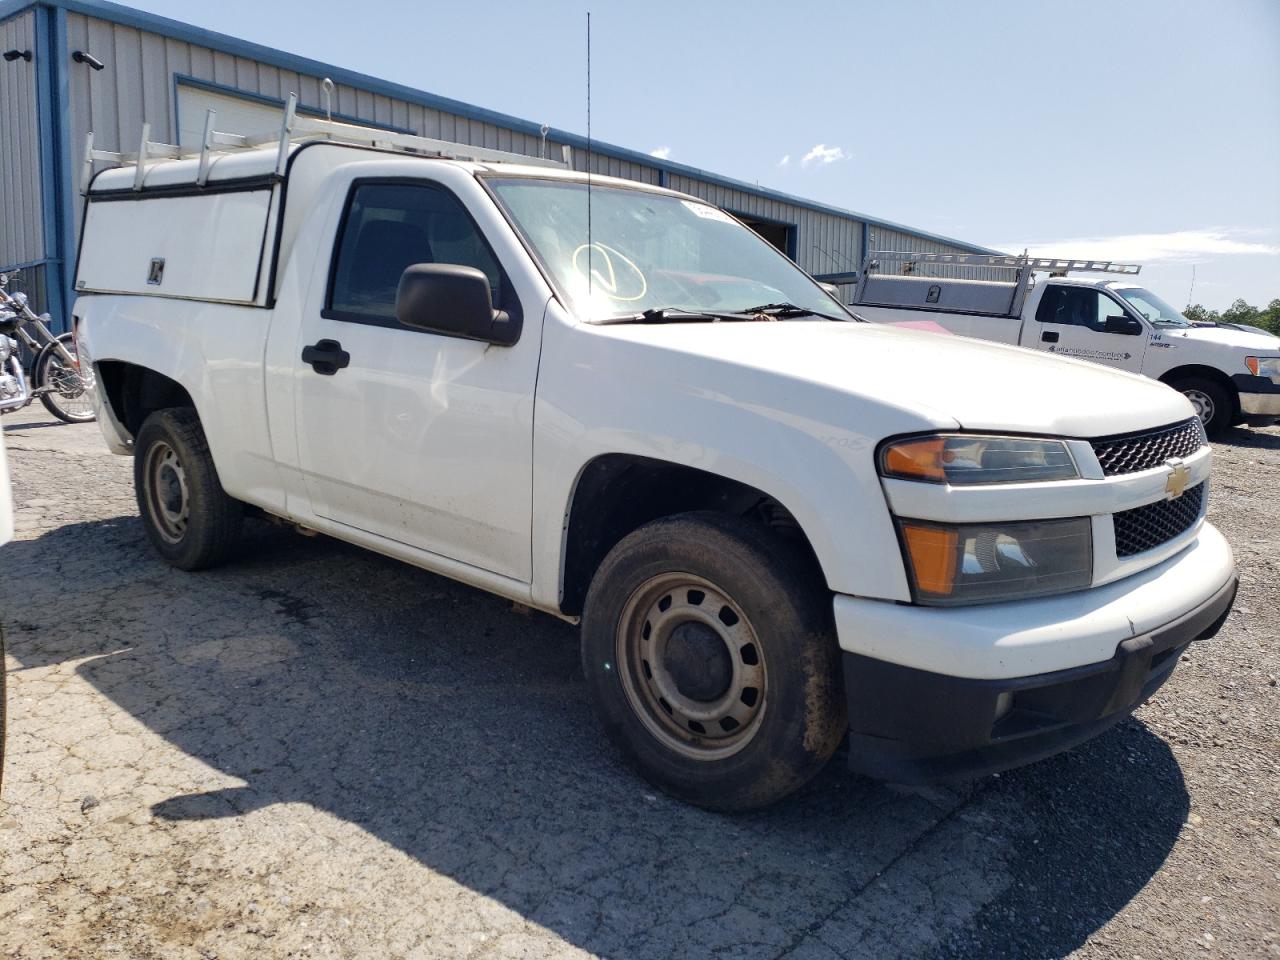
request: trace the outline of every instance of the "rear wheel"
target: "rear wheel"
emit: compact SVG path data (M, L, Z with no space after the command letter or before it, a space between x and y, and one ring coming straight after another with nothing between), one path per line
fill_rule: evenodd
M92 395L92 374L88 371L82 371L78 363L67 363L52 343L45 346L37 357L33 370L33 383L35 388L47 387L46 391L41 393L41 401L50 413L65 422L74 423L92 421L96 418ZM72 358L76 359L76 347L72 333L65 333L56 339Z
M150 414L138 432L134 459L135 491L144 528L153 547L170 564L183 570L196 570L214 566L226 560L238 541L244 506L223 491L199 420L194 410L175 407Z
M744 520L710 513L693 513L655 521L630 534L608 554L591 585L582 620L583 665L593 703L611 739L643 776L679 799L714 809L733 810L764 806L795 790L821 769L845 733L845 712L829 595L814 564L764 528Z
M1232 398L1226 389L1212 380L1198 377L1189 377L1174 381L1171 385L1185 396L1191 402L1209 437L1218 437L1232 425L1236 411Z

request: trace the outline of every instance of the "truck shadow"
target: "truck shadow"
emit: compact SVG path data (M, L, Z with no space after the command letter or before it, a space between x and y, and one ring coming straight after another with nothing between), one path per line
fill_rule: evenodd
M1113 917L1157 872L1179 835L1189 807L1180 769L1164 741L1133 720L1075 753L966 788L907 791L854 777L837 760L809 787L773 809L733 818L712 814L669 801L620 766L596 730L581 683L575 629L544 616L519 617L500 599L337 543L257 529L239 563L201 575L178 574L153 559L134 517L70 525L7 547L6 623L11 655L26 669L78 659L77 675L171 744L244 785L170 797L152 807L155 816L174 822L241 816L282 803L302 803L332 814L592 953L620 957L707 956L732 946L736 957L781 957L804 946L814 956L1065 955Z
M1237 427L1233 427L1220 438L1218 442L1240 447L1260 449L1280 449L1280 434L1271 429Z

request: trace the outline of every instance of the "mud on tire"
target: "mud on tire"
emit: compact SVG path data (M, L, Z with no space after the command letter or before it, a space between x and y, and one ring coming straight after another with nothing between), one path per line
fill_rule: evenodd
M846 715L829 592L811 556L754 522L710 512L689 513L651 522L622 539L606 556L589 589L582 624L582 659L590 697L607 734L629 762L649 781L679 799L716 810L740 810L768 805L799 787L822 768L846 731Z

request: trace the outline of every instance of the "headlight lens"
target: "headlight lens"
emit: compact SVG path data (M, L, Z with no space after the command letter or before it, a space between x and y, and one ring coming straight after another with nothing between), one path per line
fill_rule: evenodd
M1066 443L1058 440L956 434L909 438L886 445L880 451L880 471L884 477L958 485L992 484L1077 479L1080 475Z
M958 605L1032 598L1088 588L1092 581L1092 529L1089 517L1028 522L949 525L913 520L898 521L915 602L929 605Z
M1268 377L1274 381L1280 382L1280 357L1246 357L1245 361L1248 368L1254 376Z

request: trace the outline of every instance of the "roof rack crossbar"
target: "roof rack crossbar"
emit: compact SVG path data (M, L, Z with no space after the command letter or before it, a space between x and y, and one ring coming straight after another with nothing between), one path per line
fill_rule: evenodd
M1025 269L1062 273L1073 272L1098 272L1136 275L1141 269L1140 265L1098 260L987 254L947 254L904 251L873 251L868 257L871 269L877 269L881 264L888 263L982 266L1020 270Z
M151 124L143 122L137 154L95 149L93 132L87 133L80 190L87 195L93 177L95 161L118 166L136 165L133 189L140 192L143 188L150 161L198 158L195 181L200 187L207 184L214 159L219 156L255 147L278 146L275 173L283 177L292 147L302 141L326 140L336 143L360 145L421 156L480 162L502 162L571 169L573 160L570 146L562 146L562 159L555 160L325 119L298 115L297 93L291 93L286 103L279 129L270 133L253 136L215 130L216 110L207 110L200 149L196 151L151 140Z

